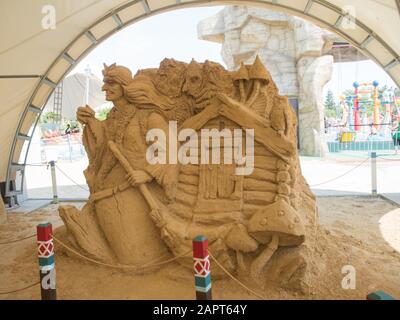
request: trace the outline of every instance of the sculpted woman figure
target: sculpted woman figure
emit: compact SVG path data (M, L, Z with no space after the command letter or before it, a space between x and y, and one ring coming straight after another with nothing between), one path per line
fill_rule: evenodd
M89 158L89 166L84 172L91 194L88 202L81 211L71 206L60 207L59 211L74 244L83 250L86 254L106 262L118 262L124 264L142 264L160 256L166 251L165 245L160 237L160 233L149 215L150 208L138 185L145 184L156 203L163 203L174 198L177 182L178 169L176 165L149 164L146 160L146 151L148 147L146 140L146 132L154 127L165 131L168 140L168 124L161 111L172 107L170 101L164 97L159 96L152 83L146 76L140 76L133 79L130 69L114 64L103 69L104 83L102 89L106 94L106 99L114 104L106 120L100 121L94 117L94 111L88 106L78 108L77 118L84 125L83 142ZM131 169L129 173L109 148L110 141L116 146Z

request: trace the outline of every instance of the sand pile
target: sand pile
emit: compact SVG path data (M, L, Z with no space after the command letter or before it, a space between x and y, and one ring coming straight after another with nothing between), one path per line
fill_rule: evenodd
M330 197L318 199L321 226L313 230L313 238L306 241L308 267L304 280L306 284L304 292L284 289L277 286L267 275L272 264L264 270L265 281L263 285L255 284L245 277L239 275L240 280L249 287L269 299L364 299L367 293L374 290L383 290L396 297L400 297L399 281L400 253L400 209L385 200L361 197ZM136 274L130 271L123 271L100 266L84 261L56 245L57 290L60 299L194 299L193 276L190 271L173 262L149 274ZM0 246L0 292L23 287L38 280L35 237L19 242ZM56 204L29 214L10 214L8 224L0 226L0 243L34 234L36 224L46 220L52 222L55 227L61 226L62 222L58 216ZM213 280L213 295L215 299L258 299L229 278ZM342 285L343 278L347 275L342 273L342 268L348 264L356 269L356 290L343 290ZM0 295L0 299L40 299L39 286L20 292L7 295ZM64 241L69 242L63 235L63 227L56 232ZM218 267L212 262L211 270ZM172 257L166 253L165 259ZM285 254L283 249L278 255Z

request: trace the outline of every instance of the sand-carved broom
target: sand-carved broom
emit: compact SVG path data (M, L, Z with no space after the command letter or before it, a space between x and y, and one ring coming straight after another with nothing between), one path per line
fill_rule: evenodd
M164 224L164 219L162 215L160 207L156 200L148 189L146 184L139 184L138 187L143 196L148 204L151 210L150 215L156 223L158 227ZM108 141L108 145L113 154L120 163L127 173L133 173L134 171L129 162L122 153L117 146L113 141Z

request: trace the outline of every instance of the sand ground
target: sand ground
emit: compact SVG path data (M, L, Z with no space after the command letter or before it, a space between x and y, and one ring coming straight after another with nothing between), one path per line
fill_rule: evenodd
M266 285L263 289L242 279L247 285L268 299L365 299L366 294L375 290L383 290L400 299L400 208L380 198L360 197L318 197L320 226L316 231L316 240L312 245L312 256L308 269L309 287L303 294ZM95 265L66 252L62 247L56 244L57 292L59 299L195 299L192 273L174 262L151 274L135 274L131 271L123 271ZM38 281L38 273L35 237L22 241L0 246L0 292L9 291L23 287ZM52 205L28 214L14 213L9 215L8 224L0 225L0 243L33 235L37 224L44 221L51 221L56 229L63 224L57 213L57 205ZM230 279L213 280L213 299L258 299ZM356 289L344 290L341 285L344 275L341 268L347 265L353 266L356 271ZM0 299L40 299L40 289L38 285L32 288L19 292L6 295L0 295ZM62 238L62 229L57 231Z

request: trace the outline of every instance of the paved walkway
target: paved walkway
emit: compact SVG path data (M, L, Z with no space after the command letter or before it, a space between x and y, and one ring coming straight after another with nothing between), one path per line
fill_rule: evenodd
M9 213L29 213L44 207L50 204L51 204L51 200L33 200L29 199L24 201L19 204L19 206L12 209L7 209L8 214Z
M322 159L301 157L301 163L302 171L304 176L311 187L317 195L364 194L371 194L371 161L366 154L362 157L356 158L343 157L334 159L330 158ZM386 157L377 159L377 185L378 193L383 194L394 194L400 192L400 158L392 158Z
M301 165L303 174L313 191L318 196L341 196L352 195L367 196L371 194L371 162L367 153L341 153L337 154L331 154L326 158L301 157ZM80 161L71 162L67 161L57 163L57 176L58 194L59 198L80 199L87 199L89 195L88 188L82 171L87 167L87 158ZM400 155L388 154L380 154L377 163L378 193L399 204L400 204ZM33 166L27 168L26 174L28 191L28 198L44 198L51 199L52 195L50 170L44 166Z

